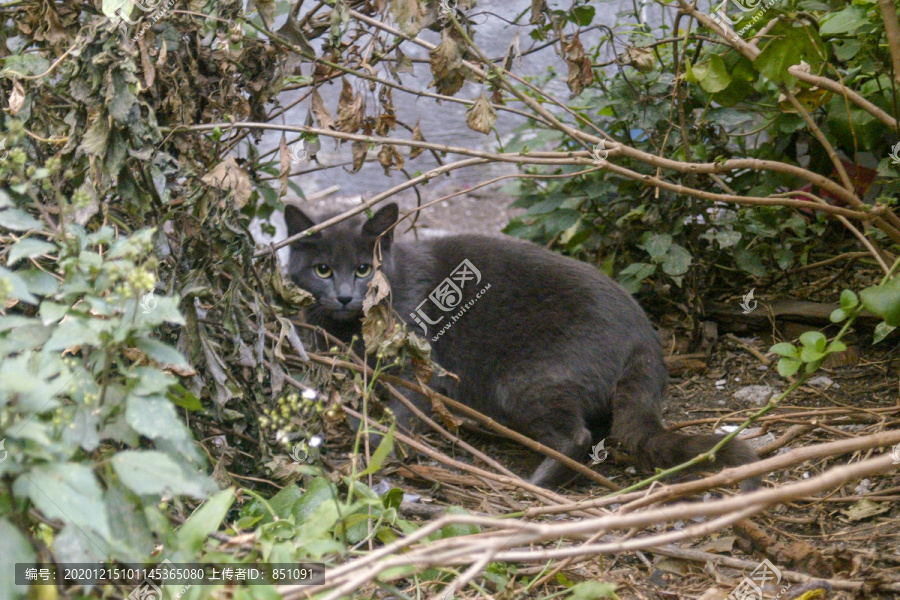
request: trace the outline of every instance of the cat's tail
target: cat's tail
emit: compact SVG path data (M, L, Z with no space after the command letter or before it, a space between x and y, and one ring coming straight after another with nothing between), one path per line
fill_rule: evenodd
M666 469L686 462L709 450L719 443L724 436L715 434L680 433L667 430L661 422L658 407L661 402L662 386L647 376L624 378L619 382L614 393L612 435L620 441L628 452L646 467ZM726 466L730 467L755 462L758 458L754 450L744 442L734 438L716 452L715 462L702 462L682 472L692 472L713 470ZM748 491L758 488L761 482L757 477L741 482L741 490Z
M709 450L719 443L726 436L715 434L684 434L666 430L658 421L658 426L652 434L646 437L635 453L650 467L669 468L684 463ZM684 471L691 472L738 466L754 462L758 459L755 451L744 441L737 439L732 439L715 453L715 462L702 462ZM758 488L761 482L758 476L741 482L741 490L750 491Z

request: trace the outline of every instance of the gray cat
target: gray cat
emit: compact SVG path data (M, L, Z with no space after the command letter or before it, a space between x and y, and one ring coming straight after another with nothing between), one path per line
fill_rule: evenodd
M549 251L531 243L508 238L462 235L406 244L394 243L391 228L398 220L398 205L388 204L367 220L360 216L293 243L288 268L293 281L314 295L317 302L308 312L307 319L345 341L360 333L362 305L372 273L373 248L380 235L384 272L392 287L392 305L410 327L430 341L437 363L459 377L459 384L445 388L453 397L492 418L576 460L587 460L593 441L612 435L645 466L663 468L682 463L711 448L722 436L707 434L682 434L666 431L659 418L668 377L659 340L643 310L623 288L592 266ZM557 461L546 457L529 480L546 488L565 482L573 473ZM734 439L717 453L717 463L732 466L756 461L755 452L744 443ZM290 205L284 212L290 236L314 226L314 221ZM397 407L398 420L405 420L409 414Z

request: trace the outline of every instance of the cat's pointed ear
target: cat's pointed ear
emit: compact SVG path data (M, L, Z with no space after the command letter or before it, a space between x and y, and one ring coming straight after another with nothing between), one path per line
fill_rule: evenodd
M295 206L291 205L287 205L284 212L285 220L288 230L288 235L291 236L306 230L315 225L315 222L311 219L301 210Z
M393 237L393 230L388 231L398 220L399 210L397 204L390 203L377 211L363 226L362 231L364 234L376 237L387 231L382 239L390 242Z

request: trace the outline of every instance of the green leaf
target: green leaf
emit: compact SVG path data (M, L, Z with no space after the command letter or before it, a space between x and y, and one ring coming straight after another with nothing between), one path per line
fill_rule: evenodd
M292 484L285 487L269 500L269 504L272 509L279 518L284 519L289 518L292 514L294 506L299 502L303 495L302 490L296 485Z
M44 225L40 220L36 219L24 210L17 208L9 208L0 212L0 227L15 231L44 230Z
M661 261L661 265L665 273L673 277L677 277L685 274L689 270L692 260L692 256L685 248L678 244L673 243L667 254Z
M799 351L794 345L786 342L782 342L774 345L768 351L784 357L795 358L799 357Z
M848 317L847 313L842 309L839 308L834 310L831 314L829 318L832 323L840 323L847 319Z
M187 438L187 433L184 425L178 416L172 403L162 396L140 396L132 394L127 397L125 415L127 423L137 432L151 439L159 438L176 440Z
M184 523L176 532L179 550L192 557L203 546L208 535L217 530L227 514L234 501L235 495L233 488L228 488L217 493L199 507Z
M660 258L668 252L672 244L672 236L667 234L652 234L648 232L642 241L644 249L650 254L651 258Z
M851 5L843 10L836 12L826 13L820 21L819 33L823 35L837 35L848 34L853 32L860 27L869 23L869 21L866 15L866 10L859 6Z
M872 313L884 319L887 325L894 327L900 326L900 284L900 278L897 278L884 285L867 288L861 291L859 296L863 306Z
M796 44L786 36L780 36L770 41L753 61L754 67L764 76L774 83L789 83L794 79L787 71L789 67L799 64L801 60L800 50Z
M827 339L821 332L815 331L809 331L802 334L799 339L802 345L807 348L822 352L826 348Z
M781 358L777 364L777 370L781 376L787 378L793 376L799 369L803 363L798 359L794 358Z
M848 311L854 308L859 305L859 300L856 294L850 290L845 290L841 293L840 300L841 308Z
M9 521L5 518L0 518L0 537L3 541L3 550L0 554L0 572L5 574L0 580L0 600L14 600L24 597L28 591L28 587L15 585L15 579L12 575L16 563L28 563L36 561L36 555L27 538Z
M101 342L99 334L94 329L90 320L81 318L73 318L71 317L55 327L52 335L45 345L43 350L50 351L61 351L68 348L85 345L90 346L99 346Z
M739 248L734 251L733 255L737 266L741 269L757 277L765 277L767 273L758 255L752 251L743 248Z
M699 64L694 70L700 84L701 88L710 93L716 93L721 91L728 87L732 81L732 77L728 72L722 59L719 55L715 54L709 58L702 76L698 72Z
M29 498L34 505L45 517L70 523L80 528L94 531L105 539L109 538L110 532L102 491L91 468L83 464L56 462L35 467L15 480L14 491L17 496Z
M569 590L568 600L599 600L603 599L618 600L618 596L615 592L617 587L616 584L597 581L584 581L572 586Z
M299 502L295 503L292 513L295 519L295 523L299 525L305 521L321 503L332 500L337 497L337 491L333 483L323 477L317 477L311 481Z
M846 345L842 341L836 340L828 344L826 349L826 353L830 353L843 352L847 349Z
M136 346L144 352L151 359L163 365L170 365L183 368L190 368L189 364L182 354L167 344L151 338L139 338L136 342Z
M12 266L22 259L28 259L56 251L57 245L34 238L24 238L9 248L7 261L7 265Z
M392 425L389 431L382 439L377 449L372 455L370 462L366 469L359 474L360 477L374 473L381 469L383 463L393 448L394 432L394 425Z
M122 484L138 495L162 495L166 494L185 495L202 499L208 495L211 485L205 474L199 473L188 474L166 454L158 451L140 450L119 452L110 461Z
M571 22L582 27L586 27L590 25L594 18L595 14L595 7L588 5L584 5L573 8L569 17Z
M436 539L444 539L448 538L475 534L481 531L479 525L469 524L452 524L446 526L435 534ZM469 515L470 513L464 509L452 506L447 509L446 514L451 515Z

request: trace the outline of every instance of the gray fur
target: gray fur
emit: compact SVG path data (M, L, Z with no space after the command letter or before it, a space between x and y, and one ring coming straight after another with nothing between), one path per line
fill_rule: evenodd
M391 284L393 307L417 334L424 335L414 316L421 302L427 320L441 322L426 327L438 364L459 377L459 385L446 387L457 399L500 422L581 462L588 458L592 443L611 434L646 466L666 467L681 463L710 448L721 437L713 435L684 435L666 431L659 418L668 377L659 340L643 310L621 286L588 264L556 254L531 243L508 238L462 235L406 244L393 243L391 231L380 238L384 272ZM292 246L289 270L293 281L316 296L318 303L309 313L309 320L346 341L360 332L359 320L369 278L352 278L358 264L371 263L375 238L397 221L397 205L384 206L367 222L363 217L348 221ZM427 298L466 259L480 272L481 282L465 281L460 302L446 313ZM546 458L530 479L547 487L565 481L572 473L555 460ZM718 453L717 462L736 466L756 459L753 451L742 442L733 441ZM314 224L298 209L289 206L285 214L291 236ZM326 260L335 276L326 281L313 273L312 266ZM336 296L353 293L347 310L339 310Z

